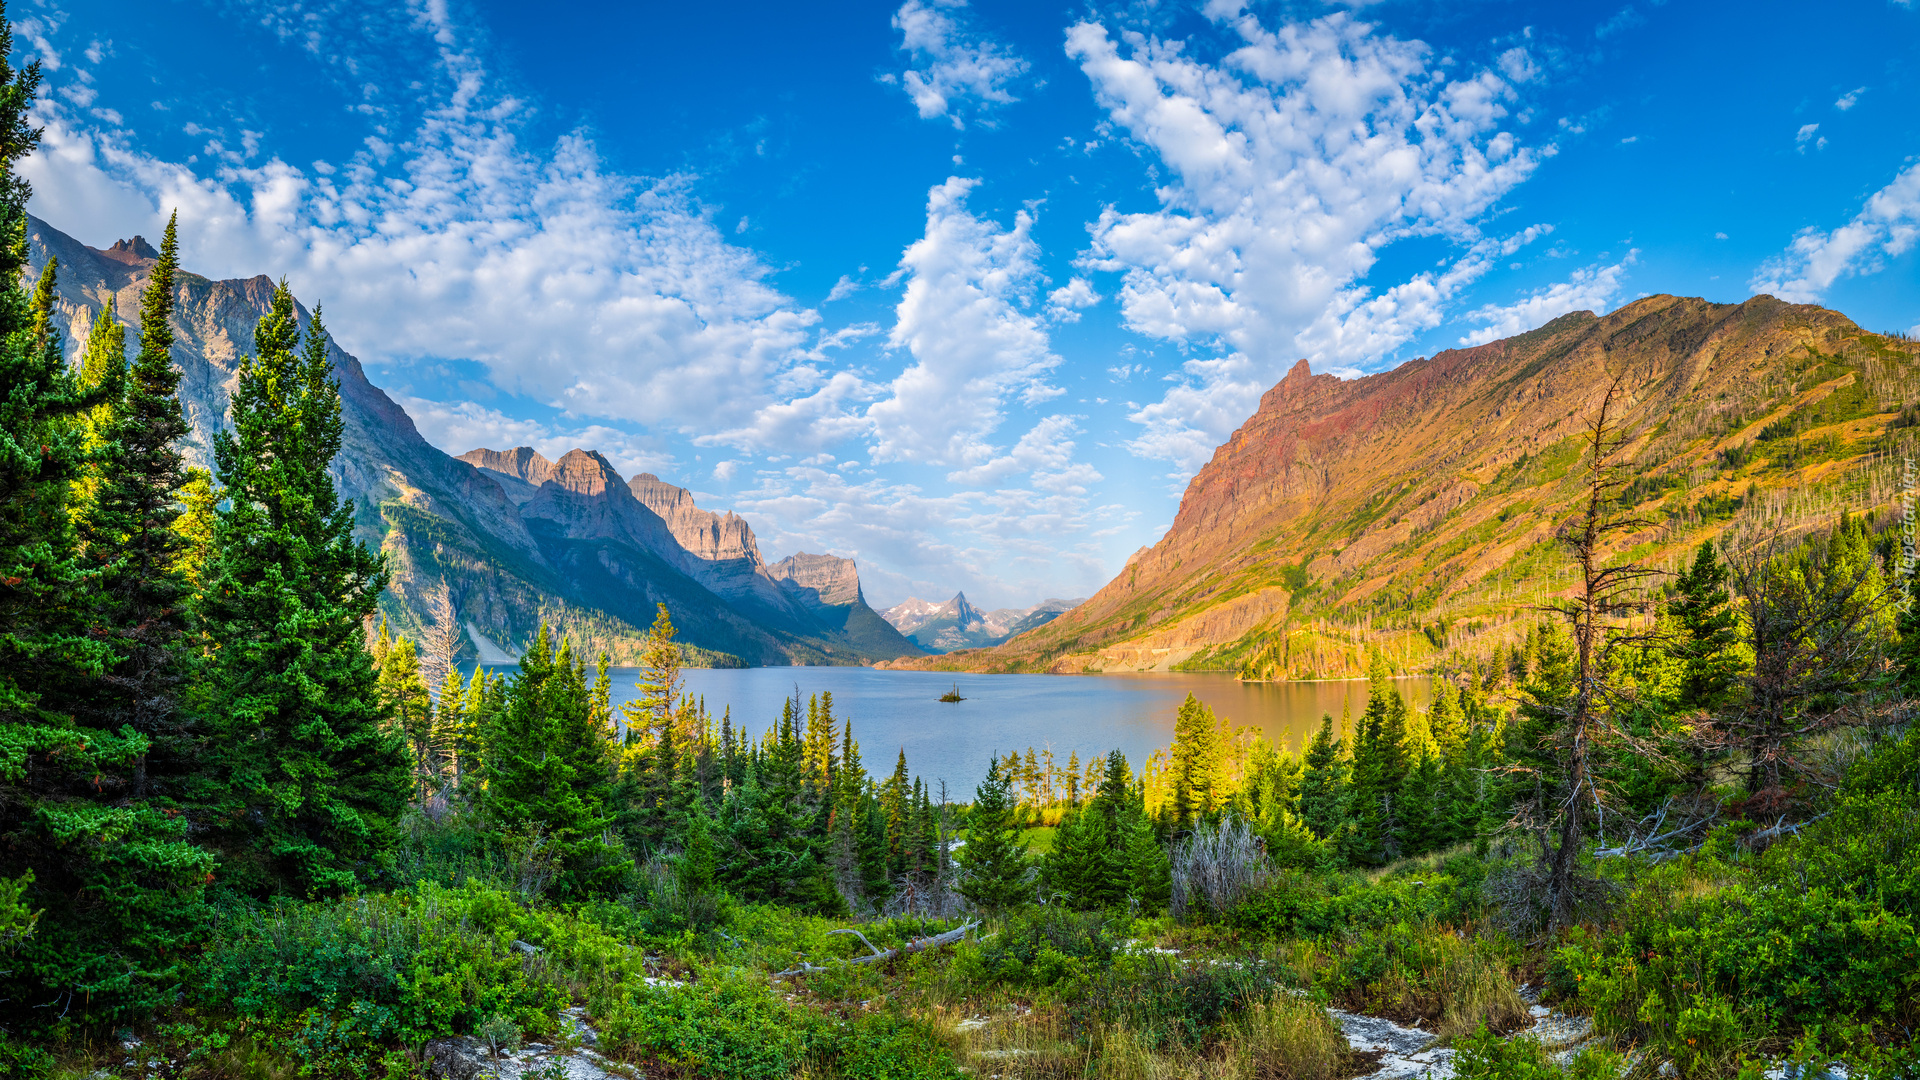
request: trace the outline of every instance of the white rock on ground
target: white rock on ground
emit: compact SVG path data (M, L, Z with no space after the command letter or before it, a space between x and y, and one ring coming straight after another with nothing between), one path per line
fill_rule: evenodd
M597 1035L587 1023L583 1010L577 1007L564 1010L561 1016L579 1048L567 1052L546 1044L531 1043L514 1052L491 1053L485 1044L476 1039L458 1036L434 1040L423 1046L428 1075L436 1080L577 1080L623 1080L636 1074L629 1068L605 1059L595 1050Z

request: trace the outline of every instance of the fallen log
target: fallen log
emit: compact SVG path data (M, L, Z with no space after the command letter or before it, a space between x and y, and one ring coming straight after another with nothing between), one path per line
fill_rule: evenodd
M833 934L850 934L859 938L870 949L870 955L851 958L837 963L848 965L857 965L881 962L898 957L953 945L962 940L969 931L978 928L978 921L971 921L959 927L930 937L913 939L896 949L879 950L856 928L842 928L828 933ZM824 972L831 969L827 966L816 966L802 961L799 967L772 974L771 979L778 980L791 976Z

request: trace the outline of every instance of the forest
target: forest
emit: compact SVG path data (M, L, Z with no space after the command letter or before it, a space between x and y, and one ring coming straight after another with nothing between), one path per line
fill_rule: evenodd
M561 1080L584 1047L605 1074L635 1077L1217 1077L1328 1080L1372 1073L1379 1058L1351 1047L1333 1010L1417 1024L1443 1039L1457 1077L1758 1076L1843 1062L1851 1077L1920 1077L1920 605L1915 602L1911 512L1845 514L1808 533L1705 545L1672 577L1627 558L1612 394L1589 420L1584 511L1558 529L1572 584L1508 646L1441 666L1429 708L1409 707L1378 658L1359 714L1326 718L1300 747L1277 746L1188 697L1169 745L1143 762L1004 748L974 791L953 793L913 775L904 754L873 769L831 696L793 697L772 717L737 717L683 692L671 612L663 605L646 643L637 698L614 709L608 661L544 632L511 675L461 670L452 615L415 641L377 622L386 560L361 539L328 471L341 447L340 404L319 307L303 324L284 280L254 332L210 473L185 467L171 323L180 236L171 221L134 322L96 318L72 365L54 320L56 263L28 279L25 161L40 141L28 117L40 69L7 69L0 111L0 1075L28 1077L385 1078L448 1076L446 1046L480 1046L493 1062L545 1046L548 1064L499 1071ZM1536 1001L1591 1026L1574 1052L1523 1036Z

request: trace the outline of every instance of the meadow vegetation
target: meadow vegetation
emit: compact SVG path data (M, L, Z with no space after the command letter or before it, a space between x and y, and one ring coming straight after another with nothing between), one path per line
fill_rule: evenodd
M1895 522L1840 515L1817 531L1724 549L1706 543L1677 577L1648 575L1606 544L1648 486L1623 493L1604 408L1585 447L1553 447L1514 468L1584 480L1586 510L1557 548L1576 586L1514 643L1439 669L1430 708L1409 708L1376 653L1364 712L1323 722L1302 747L1276 747L1188 698L1169 746L1137 765L1116 752L1086 761L1009 750L962 799L913 775L903 754L875 773L830 697L792 698L775 717L735 718L681 692L681 649L664 605L646 643L637 698L615 711L608 663L544 632L511 677L456 668L452 619L416 642L373 623L386 563L359 540L327 470L340 446L340 408L319 311L303 322L282 283L245 359L212 476L185 470L168 321L178 236L168 226L130 362L118 323L102 318L73 367L53 325L54 264L26 285L25 185L14 170L38 139L25 120L39 71L24 68L0 96L0 839L0 1076L397 1079L429 1074L436 1043L576 1048L585 1018L610 1069L644 1077L1202 1077L1331 1080L1370 1072L1331 1009L1414 1023L1450 1042L1462 1077L1755 1076L1767 1061L1846 1061L1860 1078L1920 1076L1920 730L1920 615ZM1527 990L1604 1037L1571 1057L1526 1038ZM1801 436L1791 427L1758 437L1769 455Z

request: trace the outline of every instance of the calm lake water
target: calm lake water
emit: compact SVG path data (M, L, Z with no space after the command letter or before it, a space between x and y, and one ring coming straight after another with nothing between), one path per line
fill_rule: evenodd
M1138 770L1153 750L1170 743L1176 710L1189 692L1237 725L1256 725L1271 742L1296 750L1313 734L1323 713L1331 713L1338 727L1344 704L1357 716L1366 706L1366 682L1244 683L1226 674L992 675L886 671L853 667L742 668L685 671L686 691L703 696L715 720L729 708L736 728L757 739L777 722L782 702L797 689L803 698L825 691L832 692L837 719L850 720L867 770L874 773L890 772L897 752L904 748L910 771L935 783L944 778L955 798L970 798L993 753L1051 747L1060 766L1075 752L1082 760L1118 748ZM637 668L611 669L615 706L636 696ZM1422 677L1395 681L1410 704L1424 708L1431 699L1430 681ZM945 704L936 700L955 684L966 701Z

